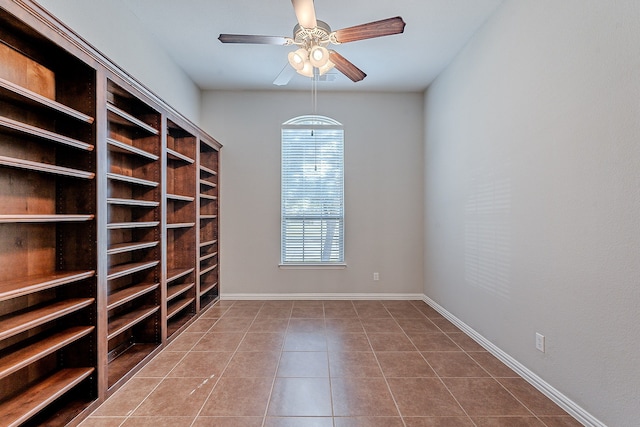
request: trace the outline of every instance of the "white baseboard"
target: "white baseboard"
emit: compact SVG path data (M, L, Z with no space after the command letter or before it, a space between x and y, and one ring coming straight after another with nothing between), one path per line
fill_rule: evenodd
M422 300L434 309L468 335L488 351L504 363L541 392L557 404L585 426L590 427L608 427L570 399L541 378L508 354L499 348L466 324L427 296L423 295Z
M295 293L273 294L233 294L221 293L220 300L423 300L424 294L398 293Z

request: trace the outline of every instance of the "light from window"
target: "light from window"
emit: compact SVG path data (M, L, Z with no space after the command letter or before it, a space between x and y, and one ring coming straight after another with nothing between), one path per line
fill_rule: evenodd
M342 125L334 120L319 116L301 116L288 121L282 125L281 206L281 264L339 264L344 262L344 134Z

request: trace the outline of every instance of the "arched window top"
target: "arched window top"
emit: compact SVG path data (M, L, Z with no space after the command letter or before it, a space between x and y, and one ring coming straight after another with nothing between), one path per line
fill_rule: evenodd
M331 118L325 116L313 115L303 115L291 119L283 123L283 127L294 126L334 126L342 128L343 125L337 121Z

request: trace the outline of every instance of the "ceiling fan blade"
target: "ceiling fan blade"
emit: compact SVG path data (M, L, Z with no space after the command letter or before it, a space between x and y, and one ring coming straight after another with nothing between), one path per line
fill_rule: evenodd
M255 35L233 34L220 34L218 38L222 43L233 43L256 44L283 45L288 45L292 44L292 39L288 37L280 36L267 36Z
M298 22L300 26L306 29L314 29L317 25L315 10L313 0L291 0Z
M367 75L361 70L341 55L334 50L330 50L330 55L329 60L335 64L335 68L346 76L354 82L362 81Z
M288 63L287 63L278 75L273 82L273 84L279 86L283 86L287 85L292 78L296 72L294 68Z
M334 32L335 38L338 43L344 43L390 35L403 33L406 24L401 17L395 17L359 25L338 30Z

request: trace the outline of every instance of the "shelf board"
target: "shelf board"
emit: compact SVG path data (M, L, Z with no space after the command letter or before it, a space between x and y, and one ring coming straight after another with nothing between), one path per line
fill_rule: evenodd
M0 78L0 87L17 95L37 105L40 105L64 114L68 116L86 123L91 124L94 122L94 118L49 98L43 96L13 83L7 80Z
M139 178L113 173L106 173L108 179L120 181L132 184L156 188L159 184L156 182Z
M51 164L36 162L3 156L0 156L0 165L10 167L28 170L32 171L41 172L70 177L86 179L92 179L95 177L95 173L74 169L58 166Z
M199 247L202 248L204 247L213 245L217 243L219 241L216 239L214 240L207 241L203 242L200 242Z
M150 160L155 161L160 157L147 151L131 145L111 138L107 138L107 143L110 150L119 152L127 154L136 155Z
M83 142L54 132L24 123L2 116L0 116L0 126L25 134L44 139L79 149L86 151L93 151L94 145Z
M200 165L200 170L212 175L214 175L214 176L218 174L217 171L214 170L202 165Z
M169 200L187 202L192 202L196 199L194 197L181 195L171 194L167 194L166 197Z
M172 149L167 148L166 150L167 154L167 158L170 160L175 160L184 162L189 164L193 164L194 160L191 158L179 152Z
M110 103L106 103L107 111L113 114L109 119L120 124L131 125L144 130L152 135L158 135L159 131L136 117L132 115Z
M189 228L195 226L195 223L191 222L187 222L183 223L175 223L167 224L167 229Z
M173 317L181 311L187 307L195 301L195 298L190 298L183 300L177 300L167 306L167 321Z
M133 199L111 198L107 198L107 203L114 205L123 205L127 206L138 207L151 208L159 206L159 202L155 201L139 200Z
M154 227L159 225L159 221L148 221L146 222L131 222L115 223L111 223L107 224L107 229L110 230L121 229L144 228L149 228Z
M76 271L56 272L51 274L43 275L22 277L18 279L0 282L0 301L4 301L10 299L19 297L55 287L61 286L95 276L95 270L87 271Z
M176 268L174 269L169 269L167 272L167 283L170 282L174 281L193 272L196 268L189 268L185 269L181 268Z
M203 220L208 220L215 219L219 216L215 215L200 215L200 219Z
M95 371L93 367L85 368L69 368L58 371L52 375L23 391L23 392L0 404L0 414L2 414L2 420L3 426L12 427L21 425L33 416L77 385L92 374Z
M208 149L218 152L219 151L219 147L217 147L214 145L213 145L208 141L204 139L201 139L200 141L201 143L206 145ZM201 150L202 152L202 147Z
M218 200L218 196L209 195L205 194L201 194L198 196L202 199L214 200Z
M109 361L108 368L108 387L110 388L134 368L158 347L158 344L142 343L135 343L116 357Z
M200 294L201 296L209 292L215 288L218 284L218 282L213 282L215 283L202 287L201 286Z
M211 271L217 268L218 264L215 264L200 271L200 275L203 275L210 272Z
M138 272L146 270L154 267L159 264L159 261L155 261L145 262L141 262L122 264L111 267L108 272L107 280L111 280L129 275Z
M159 283L146 283L124 288L108 296L107 310L111 310L119 306L135 299L150 292L151 292L159 287Z
M131 252L137 250L145 249L157 246L159 242L157 241L150 241L146 242L131 242L116 244L110 246L107 251L107 255L112 255L122 253Z
M29 223L74 222L79 222L88 221L94 219L94 215L78 215L74 214L62 215L50 214L52 215L36 215L26 214L24 215L0 215L0 223Z
M159 310L159 306L154 306L150 307L143 307L116 317L109 320L108 333L107 339L110 340L144 320Z
M44 324L86 307L90 305L94 302L94 298L77 298L57 301L47 305L15 315L5 315L0 322L0 340L13 336L33 328Z
M212 188L216 188L217 186L217 184L206 180L200 179L199 182L201 184Z
M218 252L214 252L200 257L199 262L205 261L218 255Z
M52 335L38 341L28 346L15 351L0 359L0 379L5 377L45 357L91 333L95 328L92 326L75 326Z
M183 294L191 289L195 286L195 283L191 282L192 283L181 284L177 285L169 286L167 290L167 301L170 301Z

